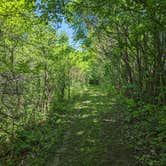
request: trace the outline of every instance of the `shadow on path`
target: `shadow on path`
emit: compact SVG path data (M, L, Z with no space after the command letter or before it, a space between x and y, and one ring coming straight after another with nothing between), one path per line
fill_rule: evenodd
M115 102L113 98L110 98L98 90L92 88L85 91L82 96L77 96L74 101L70 106L66 106L66 110L68 110L64 117L68 124L62 138L61 142L57 143L60 144L55 149L52 156L48 162L47 166L136 166L132 151L123 143L123 135L122 124L117 120L115 112Z

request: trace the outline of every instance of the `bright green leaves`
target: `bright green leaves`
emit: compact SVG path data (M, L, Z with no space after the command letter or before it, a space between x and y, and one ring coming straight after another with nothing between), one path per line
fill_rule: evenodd
M28 10L31 11L32 11L32 8L35 2L35 0L25 1L27 0L2 0L0 3L0 13L6 15L6 16L10 16L14 15L17 16L26 14Z

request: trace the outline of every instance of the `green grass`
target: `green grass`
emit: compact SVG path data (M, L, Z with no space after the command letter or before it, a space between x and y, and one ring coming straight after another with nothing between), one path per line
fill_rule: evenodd
M23 165L30 166L101 166L123 166L132 166L135 162L132 150L124 143L123 138L124 133L122 125L118 118L119 117L114 97L110 97L105 93L103 93L101 89L97 87L89 87L83 89L81 93L70 100L70 101L62 103L49 114L45 120L30 125L17 133L17 138L7 147L9 154L1 160L1 166L19 166Z
M113 98L110 98L99 89L91 87L84 91L83 96L77 96L70 107L70 109L66 115L66 119L70 122L68 130L63 135L62 141L58 147L54 149L54 153L46 165L51 166L99 166L108 165L119 166L124 165L133 166L133 162L135 162L132 152L129 147L124 144L122 138L123 138L121 129L121 125L118 121L114 111L115 107L115 103Z

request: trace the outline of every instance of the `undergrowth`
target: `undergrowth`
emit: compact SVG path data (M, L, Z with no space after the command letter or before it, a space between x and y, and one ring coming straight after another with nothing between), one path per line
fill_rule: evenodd
M156 166L162 166L166 165L166 143L165 145L166 139L166 108L165 106L161 106L136 102L135 100L130 98L119 96L116 97L118 108L117 110L120 110L120 119L123 123L125 132L125 140L128 145L135 149L135 155L139 162L143 164L143 165Z

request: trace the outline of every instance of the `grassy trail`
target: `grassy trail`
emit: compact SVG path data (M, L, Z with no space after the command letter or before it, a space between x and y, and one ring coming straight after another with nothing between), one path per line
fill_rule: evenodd
M85 91L81 96L77 97L74 101L70 106L66 106L69 110L64 117L65 121L69 123L68 124L60 142L58 146L54 151L47 165L50 166L136 166L132 151L128 147L127 145L123 143L123 134L122 125L118 119L115 109L115 102L113 98L110 98L104 94L100 90L92 89L92 88Z

